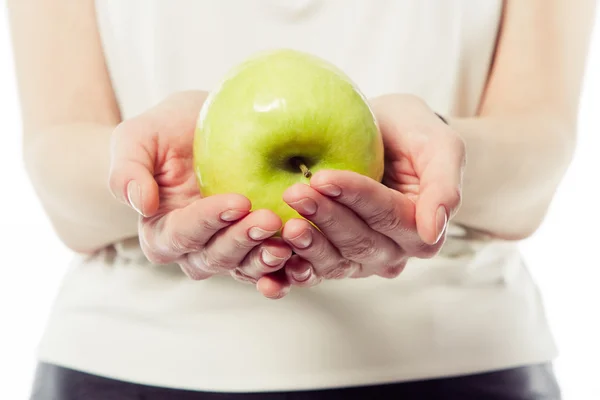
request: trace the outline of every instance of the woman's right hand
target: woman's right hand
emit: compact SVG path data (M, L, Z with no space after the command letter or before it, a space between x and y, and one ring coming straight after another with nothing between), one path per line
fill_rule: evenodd
M279 238L272 237L282 226L281 219L270 210L258 210L250 212L251 202L240 194L224 194L202 198L197 185L193 167L193 139L198 113L206 97L206 92L183 92L172 96L143 114L121 123L113 133L110 176L109 181L110 189L115 197L135 210L140 214L139 230L140 242L143 252L150 261L157 264L177 263L191 279L200 280L216 275L230 275L238 280L255 283L266 274L276 277L292 254L291 248ZM277 298L284 296L290 286L284 283L277 291L264 293L266 297Z

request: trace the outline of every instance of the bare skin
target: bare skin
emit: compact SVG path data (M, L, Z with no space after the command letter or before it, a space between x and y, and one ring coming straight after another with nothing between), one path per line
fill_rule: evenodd
M434 257L444 239L445 226L448 220L502 239L516 240L528 237L539 228L556 189L570 163L575 145L578 104L596 1L540 0L523 1L508 0L505 7L498 45L479 115L465 119L448 116L450 127L444 126L422 100L397 93L371 100L384 131L389 162L384 186L371 182L339 184L338 172L327 171L313 176L311 186L290 188L284 196L293 208L301 208L308 198L317 204L317 211L303 213L326 233L322 238L304 220L291 220L283 229L284 243L261 240L256 246L271 246L291 255L290 248L298 254L287 258L286 267L261 277L261 262L252 247L237 266L213 259L213 263L238 276L241 267L254 268L260 290L270 297L281 298L292 284L313 285L326 278L371 274L394 277L409 257ZM104 63L91 0L72 1L8 0L24 121L24 159L32 182L52 224L65 245L77 252L91 253L124 238L140 235L143 239L148 231L126 195L126 187L112 186L118 202L107 188L108 177L136 175L111 164L111 140L124 126ZM225 254L227 243L244 238L253 223L274 230L277 218L263 211L259 219L247 221L251 214L212 233L213 254ZM150 194L141 192L143 221L148 222L158 214L170 221ZM342 232L351 230L375 245L370 254L359 250ZM204 96L202 92L183 94L189 115L198 112ZM347 216L350 211L359 216L337 224L322 219L321 209ZM164 223L173 235L191 231L187 223L199 223L184 218L177 225ZM371 212L403 224L403 229L389 229L399 225L381 226L382 219L368 219ZM366 187L382 195L361 202L351 201L357 190L367 197ZM296 246L293 240L309 231L313 242L307 247ZM335 196L322 189L336 181L341 193ZM182 268L195 277L206 275L198 265L190 272L182 261ZM159 244L149 241L145 251L152 259ZM242 209L245 200L237 198L228 203ZM434 153L447 156L445 163L436 163ZM201 217L214 220L221 209L214 208L211 215ZM384 263L373 263L366 255L379 257ZM178 261L173 252L161 261ZM293 280L292 274L307 276L308 280ZM182 216L185 208L169 210ZM232 227L246 222L248 230ZM208 233L198 230L192 234L205 237ZM136 145L146 146L142 134ZM181 123L185 125L185 112L181 111ZM162 186L155 179L157 194ZM200 251L193 236L194 251Z

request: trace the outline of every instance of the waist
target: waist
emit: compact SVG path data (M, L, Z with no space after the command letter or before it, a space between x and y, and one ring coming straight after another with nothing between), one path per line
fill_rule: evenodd
M537 291L522 263L516 247L509 243L490 243L470 245L473 251L427 260L412 260L401 276L393 280L374 278L325 282L315 288L294 290L284 299L275 301L262 298L253 287L225 278L191 281L175 266L153 266L119 256L103 255L76 261L65 278L40 347L42 359L138 382L200 390L246 390L299 388L304 385L325 387L361 382L367 384L466 373L552 358L554 348Z

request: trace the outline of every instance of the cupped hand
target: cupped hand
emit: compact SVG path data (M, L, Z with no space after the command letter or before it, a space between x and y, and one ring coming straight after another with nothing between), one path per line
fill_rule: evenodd
M284 195L285 201L306 219L296 219L288 221L283 230L283 239L291 245L296 254L288 263L286 270L291 284L298 286L312 286L324 279L358 278L376 275L392 279L400 274L410 256L426 257L434 253L440 245L425 246L419 238L414 226L414 204L401 194L367 177L352 172L331 170L316 172L309 185L293 185Z
M447 125L421 100L413 96L391 95L375 99L372 104L383 136L386 158L386 165L383 184L361 175L347 171L321 171L314 174L309 185L294 185L284 195L285 201L305 218L288 221L283 230L283 239L292 246L295 254L287 263L286 274L292 285L312 286L324 279L378 275L389 279L400 275L409 257L430 258L437 254L444 242L447 223L456 213L460 206L462 178L465 161L465 146L459 135Z
M139 232L141 248L148 259L155 264L177 263L191 279L200 280L216 275L229 275L240 281L256 283L264 275L269 274L276 280L279 272L293 253L290 248L281 238L273 236L281 229L281 219L271 211L263 210L251 211L251 203L246 197L236 194L223 194L203 198L199 191L193 169L193 140L198 112L206 97L206 93L196 92L184 92L172 96L147 112L124 122L114 130L109 185L114 196L140 213ZM289 285L282 281L275 291L263 290L263 294L268 297L280 297L284 295Z
M371 102L380 127L384 143L386 164L383 182L386 186L403 194L415 203L415 215L416 229L424 243L433 244L441 240L447 222L455 216L461 206L463 175L466 164L466 146L461 136L437 115L431 109L422 99L411 95L394 94L378 97Z

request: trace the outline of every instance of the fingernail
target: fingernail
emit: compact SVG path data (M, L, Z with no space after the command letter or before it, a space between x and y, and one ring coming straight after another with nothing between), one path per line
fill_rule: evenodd
M311 276L312 272L310 268L302 272L294 272L292 273L292 277L298 282L304 282L308 280Z
M285 258L281 258L274 255L267 250L263 249L261 254L262 260L266 265L274 267L280 265L284 260L285 262Z
M447 222L447 214L446 210L444 206L439 206L436 213L436 230L437 234L436 238L435 243L438 243L442 236L446 228Z
M319 192L320 192L326 195L336 197L334 196L339 196L341 193L341 188L335 185L331 184L326 184L328 185L321 186L317 188Z
M128 201L132 208L141 215L144 215L141 208L142 201L141 200L141 190L140 186L133 180L128 183L127 188L127 193Z
M311 230L305 230L303 233L298 236L294 238L291 238L290 240L294 246L300 249L304 249L310 246L312 242L312 235L310 231Z
M291 205L300 213L306 215L312 215L316 213L317 209L317 205L314 200L313 200L309 198L306 198L296 202L289 204Z
M253 227L249 229L248 234L249 237L254 240L262 240L267 238L271 236L277 232L275 231L267 231L257 227Z
M220 214L220 218L224 221L229 222L234 221L239 219L247 214L247 211L237 210L227 210Z

